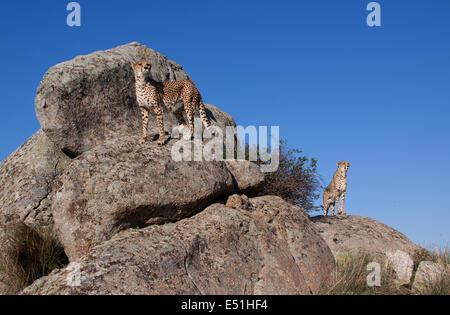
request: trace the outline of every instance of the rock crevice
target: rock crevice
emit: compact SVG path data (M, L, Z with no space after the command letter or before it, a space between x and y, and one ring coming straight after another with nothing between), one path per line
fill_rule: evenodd
M214 204L190 218L159 226L151 226L137 231L129 230L117 235L110 240L92 248L78 263L83 266L81 277L90 281L81 281L81 286L75 288L68 285L65 280L68 272L67 268L55 271L50 275L39 280L23 291L24 294L232 294L308 294L317 292L319 287L331 274L335 267L333 255L301 209L288 204L278 197L265 196L250 199L256 206L255 211L228 208L221 204ZM279 237L276 228L267 223L276 209L281 209L279 216L284 218L274 220L272 224L278 225L289 220L289 224L285 226L289 244ZM300 230L310 231L301 238L293 237ZM100 279L93 276L101 267L105 270ZM309 264L318 268L305 269ZM123 279L127 279L127 286L122 285Z

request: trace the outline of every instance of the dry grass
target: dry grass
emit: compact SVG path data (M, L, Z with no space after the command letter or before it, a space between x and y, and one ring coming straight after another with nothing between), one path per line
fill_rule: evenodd
M450 253L447 248L442 250L422 250L414 253L414 272L416 272L421 261L431 261L441 264L447 271L439 281L428 284L424 290L419 293L413 291L411 287L414 280L414 275L409 285L399 286L396 282L396 276L394 271L384 258L362 253L350 253L337 259L337 266L331 284L321 290L319 294L334 295L405 295L416 294L439 295L450 295L450 277L449 273ZM0 253L0 283L4 288L2 294L14 294L19 292L37 279L50 273L53 269L62 267L69 262L62 247L50 232L40 234L24 224L9 225L3 229L2 238L2 249ZM370 262L379 262L381 269L381 285L371 287L367 286L367 277L371 271L366 268Z
M362 253L348 253L347 255L338 258L336 270L333 275L332 284L322 289L320 293L328 295L406 295L417 294L446 295L450 295L450 281L449 274L445 273L441 280L435 283L431 283L421 293L415 292L411 289L414 277L408 285L399 286L396 282L396 276L394 271L389 264L384 258ZM414 254L415 268L414 273L421 261L431 261L439 263L448 270L449 266L449 254L448 250L440 250L432 251L424 250ZM370 287L367 284L367 277L372 270L367 270L368 263L375 262L380 263L381 271L381 285Z
M0 281L4 287L3 294L13 294L17 293L40 277L47 275L55 268L59 268L68 263L67 258L62 247L50 231L40 234L22 223L10 224L4 227L2 233L2 250L0 253Z
M376 257L366 253L348 253L347 255L340 257L337 261L337 267L334 273L331 286L322 290L321 294L336 295L376 295L399 294L406 294L406 289L398 286L395 282L395 273L386 261L380 257ZM368 286L367 282L367 278L372 270L367 270L367 266L372 262L376 262L380 264L381 270L381 286Z
M415 266L415 270L417 269L420 262L423 261L430 261L441 264L448 265L450 264L450 251L448 247L441 249L437 247L433 248L431 246L429 250L423 249L415 252L414 257Z
M435 248L428 250L424 249L415 253L414 258L415 265L414 266L414 272L416 272L419 266L421 261L429 261L440 264L443 268L444 272L443 276L438 281L431 283L426 284L424 288L421 290L420 294L427 295L450 295L450 252L448 247L443 249Z

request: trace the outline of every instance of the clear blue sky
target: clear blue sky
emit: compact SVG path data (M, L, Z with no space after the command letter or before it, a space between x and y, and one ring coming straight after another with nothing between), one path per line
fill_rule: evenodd
M81 0L82 26L71 28L66 25L66 6L69 1L53 1L3 1L0 7L1 64L0 159L1 161L39 129L34 110L34 94L42 77L49 67L79 55L110 48L133 41L139 41L180 63L197 84L206 102L214 104L231 114L240 125L279 125L282 138L287 139L291 147L302 149L306 155L318 158L320 174L326 183L330 180L338 160L348 160L351 164L346 207L349 213L372 217L399 230L421 245L447 245L450 238L450 124L450 0L398 0L380 1L382 12L382 28L369 28L366 23L368 0L310 0L304 1L220 0L124 1Z

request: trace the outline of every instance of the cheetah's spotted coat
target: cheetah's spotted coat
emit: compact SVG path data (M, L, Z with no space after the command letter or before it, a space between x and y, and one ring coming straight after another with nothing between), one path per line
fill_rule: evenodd
M165 139L163 113L163 105L170 106L174 109L173 112L180 125L186 125L183 115L183 108L186 113L191 137L194 135L194 117L195 109L198 108L201 117L206 128L209 129L211 125L206 113L205 107L200 94L195 85L190 80L162 82L157 82L149 78L151 65L145 61L141 61L136 64L132 65L135 76L135 85L137 101L141 111L142 117L142 137L138 142L145 143L147 136L147 127L150 109L154 110L158 124L159 130L159 144L164 144ZM179 104L183 104L179 108L175 107Z
M337 208L337 215L345 215L344 206L344 202L347 186L347 172L349 167L349 163L345 161L337 163L338 168L334 175L330 184L325 190L323 194L323 215L327 217L329 208L331 207L331 214L334 215L335 213L335 205ZM341 200L341 204L339 207L339 198Z

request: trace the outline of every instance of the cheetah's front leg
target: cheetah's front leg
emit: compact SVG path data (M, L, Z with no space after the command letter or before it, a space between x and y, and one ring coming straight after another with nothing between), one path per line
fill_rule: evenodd
M330 210L330 215L333 216L335 215L335 203L332 203L330 207L331 207Z
M185 105L185 109L188 120L188 125L189 125L191 140L194 136L194 111L193 107L189 105Z
M336 208L336 215L339 215L340 213L340 196L338 195L335 200Z
M324 202L323 209L323 216L327 216L328 214L329 205L326 206Z
M156 104L153 106L158 124L159 130L159 139L158 144L160 145L164 145L165 143L164 121L163 118L163 110L161 106L157 104Z
M346 215L345 210L344 212L344 207L345 191L341 196L341 201L340 214L342 215Z
M147 126L149 117L149 113L148 109L144 108L145 107L140 107L142 119L142 136L140 140L139 141L140 144L142 144L146 141L147 135Z

